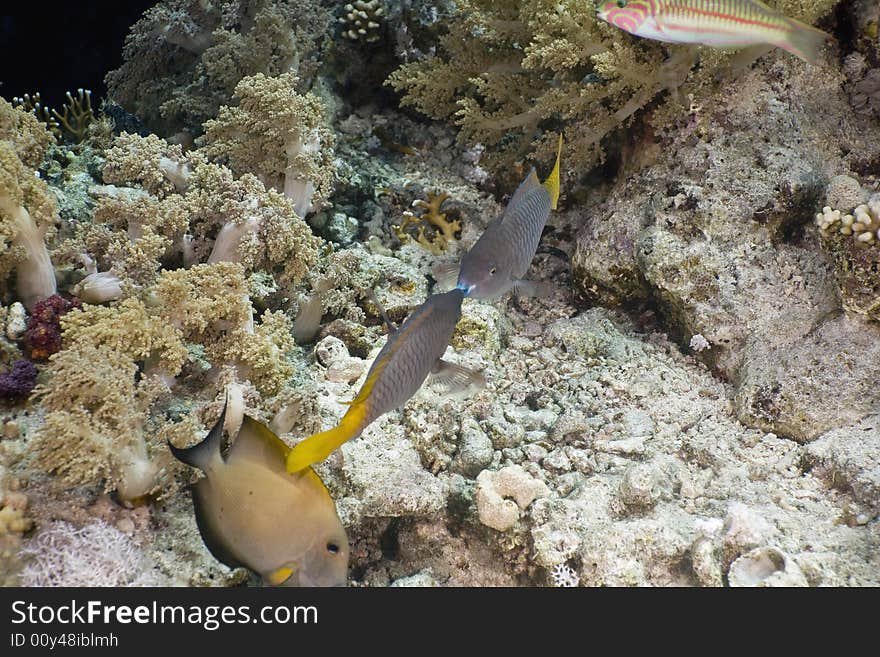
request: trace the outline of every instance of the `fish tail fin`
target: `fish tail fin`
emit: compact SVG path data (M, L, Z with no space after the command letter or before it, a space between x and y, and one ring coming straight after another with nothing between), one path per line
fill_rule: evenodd
M358 436L364 428L363 422L366 415L366 407L362 404L355 404L349 408L338 425L332 429L314 434L293 447L287 455L286 466L288 472L294 473L304 469L311 465L324 459L344 443Z
M554 167L547 179L544 181L543 185L547 190L550 196L552 209L556 210L560 191L560 166L561 152L563 141L562 133L560 133L559 138L556 158Z
M811 26L791 18L786 18L789 28L785 40L775 45L814 65L819 65L820 52L825 41L832 39L831 35Z
M200 442L188 448L177 448L168 440L168 446L174 457L186 464L203 470L215 454L220 454L228 400L225 402L219 418L206 437Z

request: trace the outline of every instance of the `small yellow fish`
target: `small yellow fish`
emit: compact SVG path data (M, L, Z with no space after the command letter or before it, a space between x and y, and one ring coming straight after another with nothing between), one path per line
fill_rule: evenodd
M215 558L231 567L243 566L260 575L267 584L291 586L346 586L349 546L346 534L338 517L334 502L324 484L310 467L292 475L284 469L289 448L263 424L245 415L227 457L222 456L221 447L226 411L225 405L220 418L202 442L185 450L168 445L176 458L203 471L206 475L191 488L197 523L206 546Z
M813 64L817 64L822 43L831 37L822 31L783 15L758 0L608 0L600 5L598 12L599 18L633 35L665 42L699 44L725 48L735 48L766 44L781 48Z

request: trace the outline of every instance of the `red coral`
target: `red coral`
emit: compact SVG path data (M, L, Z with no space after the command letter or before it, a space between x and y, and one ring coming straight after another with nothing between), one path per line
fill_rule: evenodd
M61 349L61 334L60 317L71 309L80 308L82 304L77 298L66 298L56 294L46 298L36 303L27 324L24 340L24 344L30 358L36 360L44 360Z

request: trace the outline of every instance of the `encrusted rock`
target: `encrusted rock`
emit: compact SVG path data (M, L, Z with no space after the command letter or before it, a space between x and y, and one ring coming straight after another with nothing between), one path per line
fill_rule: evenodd
M477 478L476 503L480 521L485 525L498 531L505 531L513 527L519 519L520 512L525 509L538 497L548 495L550 491L542 481L535 479L519 466L510 466L497 471L484 470Z
M766 546L757 548L738 558L732 563L728 573L728 581L731 587L804 587L808 585L807 581L802 571L792 559L778 548Z
M453 460L451 466L452 471L457 472L469 477L475 477L492 462L494 451L492 442L476 421L472 418L466 417L462 420L460 443L458 451Z

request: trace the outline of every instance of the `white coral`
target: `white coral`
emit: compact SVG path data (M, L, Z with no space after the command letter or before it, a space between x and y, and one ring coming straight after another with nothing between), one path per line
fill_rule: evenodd
M829 206L825 206L822 211L816 215L816 222L822 232L828 232L838 230L840 234L853 236L857 240L867 244L871 244L880 239L880 195L875 195L866 203L858 205L850 214L844 214L839 210L833 209Z
M31 559L22 572L21 581L23 586L157 586L163 583L159 575L154 572L154 565L132 539L114 527L99 520L80 528L63 521L57 521L43 529L22 550L23 555Z
M505 531L513 527L518 520L521 510L525 510L536 498L548 495L549 491L544 482L534 478L518 465L514 465L495 471L485 470L478 475L476 489L476 501L479 518L483 524L498 531Z
M565 563L555 565L550 574L555 587L576 587L580 584L580 579L577 573Z

